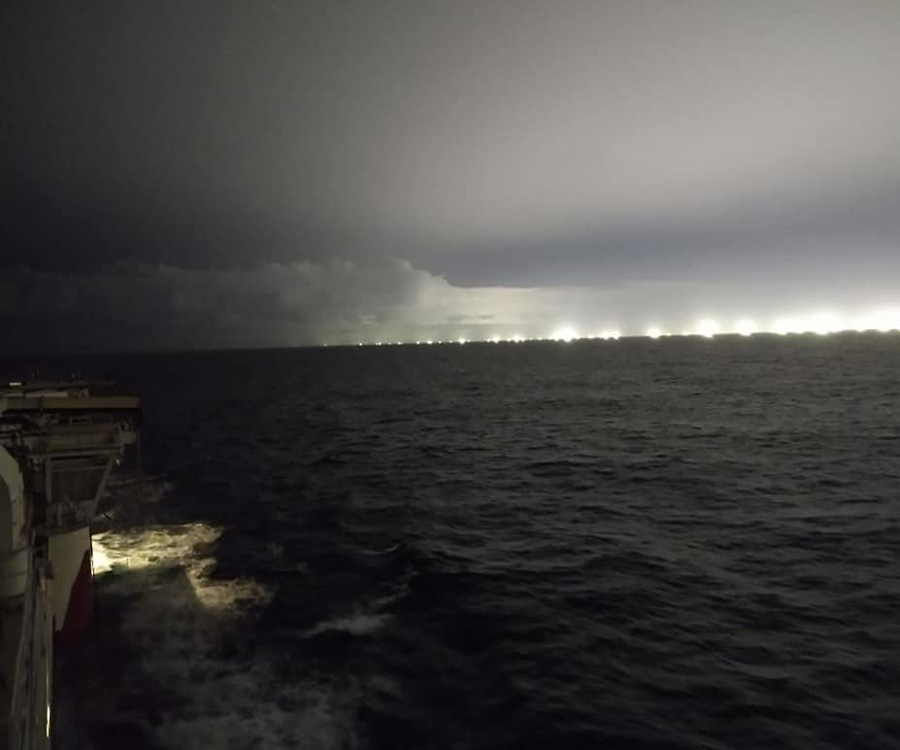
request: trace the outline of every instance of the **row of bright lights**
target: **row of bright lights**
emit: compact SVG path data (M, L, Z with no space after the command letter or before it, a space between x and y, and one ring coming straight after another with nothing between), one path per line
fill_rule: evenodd
M700 320L694 330L683 331L675 335L712 337L723 334L737 334L747 336L759 333L769 333L783 335L809 333L823 335L842 332L863 332L870 331L887 332L900 330L900 309L880 311L855 318L851 318L838 313L824 312L808 315L779 317L773 321L769 327L760 326L754 320L747 318L737 320L731 328L724 326L714 319ZM658 327L652 327L645 332L648 337L657 338L668 334Z
M669 336L700 336L708 338L726 334L737 334L745 336L768 333L781 335L810 333L824 335L841 332L854 332L876 331L883 332L900 331L900 309L880 311L854 319L835 313L825 312L811 315L776 318L768 327L760 326L753 319L745 318L735 321L732 326L726 326L713 319L701 319L693 329L671 332L657 326L649 326L643 336L653 339ZM621 331L614 329L605 329L594 335L585 335L572 325L561 325L548 336L531 338L518 334L506 338L496 335L480 340L492 343L519 343L527 341L560 341L565 342L584 339L616 340L622 337ZM420 345L453 343L464 344L471 342L465 338L453 340L418 340L413 343ZM397 345L411 342L386 342ZM384 342L372 342L380 347ZM359 346L367 345L360 341Z

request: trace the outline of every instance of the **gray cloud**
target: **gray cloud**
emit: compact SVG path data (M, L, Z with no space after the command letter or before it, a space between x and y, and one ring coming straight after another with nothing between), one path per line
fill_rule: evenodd
M440 259L440 269L453 283L517 285L626 282L630 280L702 281L709 283L736 283L752 280L762 283L791 278L801 283L811 281L824 285L838 276L862 292L873 279L900 278L900 179L869 185L839 183L818 186L801 195L760 197L756 201L703 217L655 217L636 222L613 222L587 230L522 237L510 242L476 244Z
M260 347L388 341L484 339L494 336L546 337L565 325L589 336L614 327L626 334L640 334L653 324L673 332L694 326L700 318L715 317L727 322L749 315L765 322L778 315L835 307L859 311L889 302L891 295L833 296L812 284L797 298L797 284L769 284L763 304L756 284L720 285L691 282L637 282L526 288L494 287L467 288L455 286L402 260L362 265L342 259L315 262L266 263L250 269L187 269L164 265L120 264L82 273L20 269L8 271L0 281L0 352Z
M223 345L396 335L421 328L479 326L538 326L532 318L632 319L663 288L669 317L693 314L696 298L719 310L729 299L766 314L788 304L858 303L891 295L889 279L900 277L900 90L894 79L900 67L900 5L893 0L791 0L729 4L714 0L625 0L603 3L403 0L328 2L292 3L156 3L130 6L6 4L0 10L1 77L7 114L0 122L4 242L0 251L5 316L15 317L19 342L28 342L37 319L60 347L77 339L154 346Z
M125 263L81 273L20 269L8 272L0 282L0 315L8 322L3 333L9 348L63 349L68 348L164 348L250 346L278 346L316 342L328 331L342 332L395 316L398 311L415 305L424 285L434 281L431 276L398 261L362 268L349 261L333 260L329 262L266 263L251 269L186 269L171 266Z
M194 253L210 266L240 260L284 259L284 243L266 233L295 235L291 251L309 253L318 242L341 241L362 253L396 250L442 272L441 260L461 248L588 233L602 238L607 227L663 222L700 223L765 202L777 218L778 205L838 183L869 191L900 174L900 94L893 75L900 66L900 6L890 0L851 3L823 0L741 4L696 0L676 4L658 0L604 3L363 2L256 5L151 4L140 8L8 11L5 87L14 115L3 124L10 173L66 206L85 204L87 214L142 216L152 225L182 227L181 253ZM154 252L129 223L135 245L111 243L110 254ZM231 250L221 235L236 234ZM177 230L163 235L177 244ZM79 252L93 252L85 239Z

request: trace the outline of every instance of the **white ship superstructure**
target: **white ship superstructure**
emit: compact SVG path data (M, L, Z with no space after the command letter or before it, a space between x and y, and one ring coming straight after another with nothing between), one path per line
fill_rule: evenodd
M88 383L36 384L11 383L0 391L0 710L3 724L0 728L0 748L50 748L52 729L53 651L74 644L92 623L93 603L91 525L111 474L129 446L136 444L140 410L138 397L92 394Z

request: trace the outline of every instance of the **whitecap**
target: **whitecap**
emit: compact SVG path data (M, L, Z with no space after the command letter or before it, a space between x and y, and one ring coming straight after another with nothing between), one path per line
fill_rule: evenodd
M298 634L302 638L311 638L326 632L341 632L357 636L373 634L382 628L391 620L391 615L387 613L358 612L325 620Z
M119 720L132 720L150 732L160 747L182 750L218 748L353 748L356 742L353 718L359 698L345 686L309 680L283 680L275 658L262 644L250 645L246 651L222 653L221 645L246 628L244 615L268 601L270 594L260 583L249 578L222 580L211 575L215 566L214 547L223 530L210 524L195 523L120 532L107 531L94 537L98 596L123 594L119 634L136 661L122 672L117 691L154 695L162 693L178 698L154 707L152 725L147 722L146 707L110 705L82 719L103 726L111 710ZM322 624L322 630L337 626L361 633L376 626L371 621L349 619L347 623Z
M360 550L361 554L372 556L378 556L390 554L399 550L400 546L398 542L386 548L381 550L372 550L366 549Z

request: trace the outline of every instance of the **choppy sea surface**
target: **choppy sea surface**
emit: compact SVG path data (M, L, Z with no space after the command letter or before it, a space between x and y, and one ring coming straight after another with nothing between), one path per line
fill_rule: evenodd
M56 724L63 748L657 748L900 748L900 334L604 341L99 356L3 363L7 370L110 378L144 397L143 482L121 487L96 531L97 624L87 643L65 659L58 674Z

